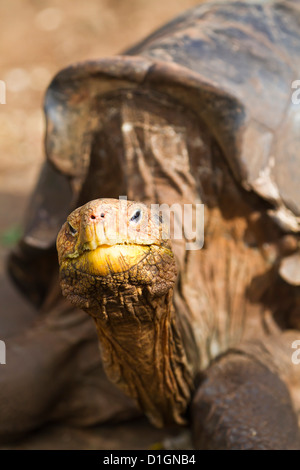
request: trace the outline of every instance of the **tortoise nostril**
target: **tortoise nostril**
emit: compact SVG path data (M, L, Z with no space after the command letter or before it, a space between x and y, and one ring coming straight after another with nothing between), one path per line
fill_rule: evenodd
M95 220L97 218L96 215L92 214L90 215L90 219ZM104 218L105 216L104 212L103 214L102 212L100 215L101 218Z

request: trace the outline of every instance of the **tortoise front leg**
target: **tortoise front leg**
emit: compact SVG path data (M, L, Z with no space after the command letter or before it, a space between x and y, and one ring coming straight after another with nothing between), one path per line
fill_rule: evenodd
M192 429L194 445L198 449L233 449L243 450L274 449L300 449L300 442L297 418L287 386L274 371L247 354L232 351L221 357L206 371L194 398L191 408Z

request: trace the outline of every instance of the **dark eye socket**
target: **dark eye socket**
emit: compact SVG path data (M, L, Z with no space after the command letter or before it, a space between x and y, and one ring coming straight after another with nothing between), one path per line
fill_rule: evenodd
M73 236L77 234L77 230L68 222L68 227L70 232Z
M141 220L142 213L140 209L137 209L134 213L132 217L130 219L131 222L135 222L135 223L139 222L140 218Z

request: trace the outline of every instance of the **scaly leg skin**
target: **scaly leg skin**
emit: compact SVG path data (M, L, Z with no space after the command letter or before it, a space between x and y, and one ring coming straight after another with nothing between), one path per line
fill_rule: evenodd
M214 363L205 373L202 382L195 395L191 408L193 440L196 448L214 450L220 449L235 450L300 449L300 443L297 419L287 386L274 372L254 358L243 353L229 352Z

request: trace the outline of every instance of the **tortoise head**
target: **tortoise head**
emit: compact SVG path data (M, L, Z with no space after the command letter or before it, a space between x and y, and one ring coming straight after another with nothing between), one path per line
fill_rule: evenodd
M63 294L75 305L83 309L94 318L100 342L104 368L109 378L126 393L134 398L152 422L158 426L171 423L186 424L185 416L193 385L189 366L187 361L174 315L172 290L177 274L175 260L167 234L167 229L157 212L149 210L144 204L112 199L98 199L90 202L72 212L62 227L57 239L61 284Z
M104 296L121 289L125 289L133 285L142 288L147 288L148 292L157 295L163 295L173 286L176 275L175 261L167 234L168 230L158 213L150 210L144 204L128 201L112 199L96 199L78 208L70 214L60 231L57 240L57 246L63 294L78 306L87 308L99 299L99 295Z

